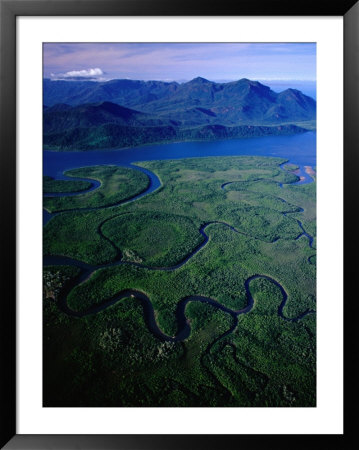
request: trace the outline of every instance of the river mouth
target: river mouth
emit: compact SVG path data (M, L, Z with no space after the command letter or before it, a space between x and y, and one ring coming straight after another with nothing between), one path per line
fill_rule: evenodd
M65 179L63 173L67 170L80 167L100 165L119 165L128 167L141 161L162 160L219 156L271 156L284 158L303 169L303 175L309 183L312 179L305 171L305 166L316 167L316 132L311 131L302 134L287 136L275 136L255 138L226 140L221 141L189 142L155 145L151 145L129 149L92 151L86 152L55 152L43 150L43 159L44 175L48 175L58 179Z
M75 168L98 165L115 165L140 170L148 176L150 181L147 189L132 198L118 203L119 205L135 201L157 190L161 185L159 178L152 172L135 164L140 161L179 159L198 157L221 156L272 156L288 158L281 166L289 162L299 166L298 180L292 184L301 185L313 182L313 178L305 167L315 167L315 153L316 133L309 132L302 135L259 138L218 142L166 144L126 150L93 152L75 152L68 154L44 151L44 175L49 175L56 179L85 180L93 183L87 192L97 189L101 183L95 180L65 176L65 171ZM80 317L100 312L127 297L133 297L139 300L143 307L145 321L148 328L154 336L163 341L181 342L190 336L190 326L186 318L185 311L187 304L195 301L209 304L233 316L233 326L227 334L235 329L240 314L246 314L252 310L254 303L250 290L250 284L252 280L260 278L266 279L278 287L282 295L282 300L277 313L283 320L295 322L315 311L308 310L294 318L285 317L283 312L288 296L282 285L275 279L267 275L256 274L249 277L245 282L245 288L248 302L246 306L240 310L233 310L225 307L212 298L195 295L181 299L178 303L176 311L178 330L176 336L167 336L159 328L156 322L153 305L145 293L131 289L121 291L111 298L82 312L71 310L67 304L67 296L74 287L85 280L96 270L121 264L130 264L139 267L145 267L140 264L118 261L102 266L94 266L71 259L59 256L50 257L44 256L44 265L72 265L80 268L82 273L67 288L61 295L59 305L64 312L75 317ZM208 243L208 236L205 231L208 225L222 222L207 222L199 231L204 239L200 245L182 261L171 267L146 267L151 270L163 270L170 271L178 269L186 263ZM313 248L313 237L308 234L299 220L293 219L297 222L302 231L296 238L307 237L309 248ZM55 215L44 211L43 226ZM79 195L87 191L73 193L59 194L56 196ZM305 152L290 153L299 147L306 148ZM221 223L235 232L239 231L225 223ZM106 207L89 208L90 210L108 208ZM223 189L232 182L222 184ZM283 212L285 216L290 212Z
M147 175L150 180L150 186L146 191L134 197L131 201L136 200L154 191L160 187L161 183L157 176L147 169L140 167L137 163L142 161L178 159L218 156L268 156L281 157L288 160L282 165L289 163L299 166L297 185L303 185L313 182L313 178L304 167L316 167L316 132L308 132L303 134L288 136L279 136L207 142L188 142L172 144L153 145L138 148L106 151L76 152L59 152L43 151L43 174L59 180L84 180L94 183L87 192L97 189L100 184L97 180L72 177L67 176L63 173L72 169L100 165L115 165L139 170ZM44 209L43 218L44 227L53 216ZM80 195L85 192L55 194L59 197ZM49 198L54 194L48 194Z

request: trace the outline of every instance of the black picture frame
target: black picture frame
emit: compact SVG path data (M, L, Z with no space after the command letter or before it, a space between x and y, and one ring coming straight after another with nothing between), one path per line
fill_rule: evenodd
M351 414L355 399L351 387L356 379L358 358L354 346L356 341L355 324L355 299L353 286L356 267L354 255L357 234L355 216L355 187L354 180L359 168L359 152L356 145L359 141L359 4L356 0L343 0L339 2L312 1L291 2L280 0L245 0L234 2L224 0L220 2L176 0L16 0L0 0L0 47L1 51L0 122L0 158L3 219L1 223L2 230L1 245L2 266L1 275L2 282L0 335L1 387L0 395L1 415L0 428L1 432L0 445L7 449L127 449L167 449L171 450L199 448L216 449L256 447L286 449L288 444L309 449L325 444L325 448L350 448L356 425L356 413ZM286 435L284 429L282 435L166 435L166 430L160 435L16 435L16 428L16 16L124 16L340 16L344 18L344 206L344 230L347 237L344 243L345 266L344 281L346 298L344 314L345 321L344 376L345 385L344 398L344 435Z

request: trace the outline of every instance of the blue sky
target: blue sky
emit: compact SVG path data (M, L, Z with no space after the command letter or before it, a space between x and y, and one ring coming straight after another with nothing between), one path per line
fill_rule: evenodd
M101 81L118 78L124 78L146 80L187 81L199 76L215 81L226 81L244 78L259 80L293 80L316 81L316 45L311 43L169 43L46 43L44 47L44 76L53 79L89 79Z

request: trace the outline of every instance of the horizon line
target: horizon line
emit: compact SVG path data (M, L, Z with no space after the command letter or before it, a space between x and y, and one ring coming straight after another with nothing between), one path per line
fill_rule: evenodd
M197 76L191 79L182 79L178 80L174 79L169 79L151 78L145 79L124 77L124 78L92 78L57 78L49 76L44 76L43 79L47 79L51 81L69 81L67 82L76 81L106 82L117 80L145 81L160 81L169 83L171 82L175 82L180 84L185 83L192 81L197 78L202 78L207 80L211 82L220 83L224 83L243 80L243 79L247 79L251 81L266 81L270 82L274 81L289 82L287 81L306 82L316 82L316 79L285 78L253 78L245 77L229 79L215 79L211 80L207 78L201 76Z

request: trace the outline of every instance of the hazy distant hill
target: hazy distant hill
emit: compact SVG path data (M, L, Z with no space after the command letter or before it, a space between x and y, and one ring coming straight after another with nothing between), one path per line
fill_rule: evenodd
M277 123L314 120L316 115L316 102L311 98L294 89L289 89L279 94L259 82L246 79L228 83L215 83L199 77L189 82L182 84L172 93L159 99L136 105L139 110L160 114L175 119L181 118L184 122L192 122L194 109L198 114L198 107L201 108L202 115L200 121L230 125L262 123Z
M165 96L176 90L180 84L175 82L169 83L158 81L147 81L120 79L121 80L112 80L105 82L81 81L62 81L64 80L53 81L44 78L43 87L44 96L43 101L45 105L50 106L59 103L65 103L71 105L77 105L87 103L94 103L108 101L130 107L156 100Z
M216 83L199 77L182 84L157 81L115 80L104 82L78 81L44 81L44 144L55 149L81 149L129 146L151 143L177 140L212 139L302 132L306 130L294 125L304 122L315 124L316 112L316 101L296 89L288 89L278 94L259 82L246 79L227 83Z
M75 128L85 128L97 126L109 123L127 126L134 126L138 127L149 126L160 126L177 125L181 124L178 122L157 118L154 115L145 113L128 108L109 102L104 102L95 104L87 104L76 106L72 106L64 104L59 104L46 108L44 115L44 129L46 134L64 131Z

